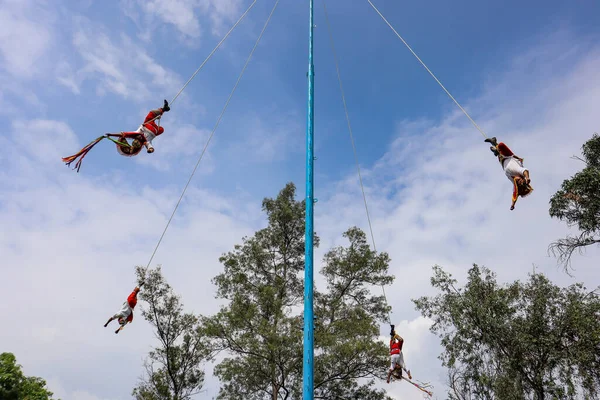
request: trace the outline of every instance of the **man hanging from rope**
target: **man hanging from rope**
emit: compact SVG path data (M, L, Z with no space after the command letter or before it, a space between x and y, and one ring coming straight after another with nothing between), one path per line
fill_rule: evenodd
M120 326L115 332L116 335L124 328L126 324L132 322L133 318L133 310L137 304L137 295L143 283L141 283L139 287L135 287L134 289L123 304L120 310L105 323L103 327L107 327L109 323L116 319L117 319Z
M164 112L171 111L167 101L165 99L163 107L149 111L144 121L136 131L130 132L122 132L119 134L106 134L97 138L77 153L71 156L62 158L63 162L69 165L76 160L79 159L75 165L78 172L84 157L95 145L103 139L107 138L116 144L118 152L122 155L131 157L137 155L141 150L144 145L149 153L154 153L154 148L151 143L156 137L164 133L164 128L158 125L156 121L159 121ZM133 141L130 144L128 138Z
M142 125L135 132L121 132L121 137L125 139L130 138L134 139L130 147L120 146L121 151L126 149L130 152L127 154L127 151L123 151L127 155L135 155L140 151L142 144L146 147L148 153L153 153L154 149L152 145L152 140L163 133L164 133L164 129L162 126L158 126L155 121L160 119L163 113L170 110L167 100L164 100L164 104L162 108L151 110L147 115Z
M498 143L496 137L484 139L484 141L493 145L489 148L498 159L507 177L513 184L513 189L512 202L510 210L514 210L515 205L519 196L525 197L531 193L533 189L530 185L531 180L530 177L529 170L523 166L523 161L524 159L517 156L502 142Z
M390 341L390 349L391 365L387 377L387 383L390 384L390 379L397 365L403 370L407 373L409 379L413 379L412 378L410 371L406 369L406 367L403 356L402 350L404 339L395 332L395 326L391 324Z

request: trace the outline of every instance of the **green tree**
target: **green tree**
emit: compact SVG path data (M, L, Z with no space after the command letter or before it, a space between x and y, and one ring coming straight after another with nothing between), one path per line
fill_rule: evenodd
M467 283L464 288L456 288L457 281L440 267L435 265L431 284L442 293L432 297L424 297L413 301L422 313L434 321L431 331L439 335L444 351L440 358L449 371L450 399L463 399L574 399L580 392L595 399L600 387L600 299L595 292L588 292L579 284L564 288L557 287L541 274L532 274L526 283L517 282L502 286L497 283L495 276L490 270L475 265L469 270Z
M569 268L572 254L577 250L582 251L588 246L600 243L600 137L597 133L582 146L583 158L575 157L585 164L584 168L573 176L562 183L561 189L556 192L551 199L549 212L550 216L564 221L570 226L577 226L580 233L576 236L569 236L552 243L549 247L550 252L556 256L565 269Z
M348 247L340 246L329 251L324 258L324 266L321 272L327 282L327 289L324 293L317 292L315 312L317 319L315 330L315 397L327 399L385 399L385 392L372 389L375 377L385 379L389 362L388 349L385 344L377 340L379 333L379 321L386 321L391 308L387 305L384 296L374 296L370 290L371 286L391 285L395 277L388 275L389 257L387 253L376 254L368 245L365 233L354 226L342 235L349 241ZM367 383L360 385L357 378L368 378Z
M154 327L156 337L161 345L150 351L145 363L146 375L132 392L137 400L187 400L199 392L204 382L204 372L202 368L202 363L210 358L210 353L202 335L199 325L199 318L191 313L184 313L182 302L165 279L159 267L147 271L141 267L137 267L138 280L145 282L139 294L140 299L148 304L147 308L143 307L141 312L143 317Z
M0 399L5 400L52 400L53 393L46 389L46 383L44 379L37 377L28 377L23 374L21 366L16 363L16 358L14 354L5 352L0 355Z
M220 259L224 266L224 272L213 279L217 287L217 297L227 300L227 304L214 316L204 320L206 332L213 340L217 350L226 351L228 355L214 370L223 383L218 399L301 399L302 387L303 343L302 320L304 254L304 231L305 201L295 201L295 186L289 182L276 198L263 200L263 210L268 216L268 226L258 231ZM389 311L380 297L370 295L367 286L373 284L388 284L393 278L387 276L388 260L387 254L375 255L366 244L364 234L356 228L345 233L351 247L333 249L325 258L325 266L322 271L329 289L327 293L315 292L315 398L379 400L385 398L383 392L372 388L374 375L386 373L387 348L377 341L378 331L376 320L382 318ZM315 247L319 244L319 236L315 235ZM361 378L366 378L364 383L357 382Z

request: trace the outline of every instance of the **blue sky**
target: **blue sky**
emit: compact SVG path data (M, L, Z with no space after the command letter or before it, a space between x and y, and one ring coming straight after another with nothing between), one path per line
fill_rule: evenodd
M136 129L148 110L172 98L251 2L247 0L166 0L76 1L0 0L0 113L5 119L0 135L0 252L4 259L0 289L8 301L0 313L1 320L15 322L0 327L1 350L13 351L28 373L43 376L62 399L126 399L142 370L141 361L153 343L152 332L140 318L116 339L100 326L121 303L134 284L133 265L145 264L275 1L260 0L163 118L166 133L154 141L156 152L127 159L117 154L112 143L101 142L87 156L79 174L66 168L59 158L73 153L102 133ZM597 116L600 87L599 4L595 2L478 2L402 3L381 0L373 2L487 133L505 141L530 166L535 192L509 212L511 186L479 134L366 1L328 1L328 9L379 250L390 252L396 283L387 293L406 340L405 357L415 376L434 382L440 397L444 397L444 370L439 366L439 340L427 332L429 322L417 314L409 299L429 293L431 266L438 262L461 278L473 261L491 267L503 281L526 278L532 263L561 285L583 280L590 288L600 284L594 270L599 254L595 248L575 260L575 279L562 273L545 251L549 242L571 231L548 216L548 200L563 180L581 167L570 158L600 125ZM296 182L300 199L304 193L308 3L281 0L156 257L188 308L207 314L218 309L210 279L221 271L218 256L265 223L259 207L264 196L275 196L287 181ZM332 245L342 244L341 233L351 225L367 227L321 2L315 2L315 135L316 139L315 226L322 239L316 260ZM414 389L396 385L388 389L397 399L417 399ZM208 368L207 392L197 397L215 395L219 389ZM115 250L126 242L128 251Z

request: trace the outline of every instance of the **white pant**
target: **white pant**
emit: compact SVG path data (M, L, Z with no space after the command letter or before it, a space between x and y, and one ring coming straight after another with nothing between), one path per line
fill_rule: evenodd
M127 319L132 312L132 310L128 303L129 302L124 302L121 308L113 317L115 319L120 318Z
M143 125L141 125L136 132L141 133L145 138L147 142L152 143L152 141L156 136L153 132L148 129Z
M524 172L529 170L524 167L522 163L511 156L506 158L503 162L503 168L508 179L513 183L513 178L517 176L524 177Z
M390 370L394 370L396 365L399 365L402 369L406 370L406 368L402 352L398 353L400 354L395 354L391 355L391 363Z

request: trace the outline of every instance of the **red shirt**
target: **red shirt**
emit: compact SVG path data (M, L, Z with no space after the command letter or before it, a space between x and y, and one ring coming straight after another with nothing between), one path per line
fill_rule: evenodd
M129 296L127 299L129 306L133 309L134 309L137 303L137 292L133 291Z
M390 355L399 354L401 351L403 343L403 341L399 341L391 340L390 343Z

